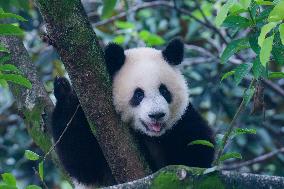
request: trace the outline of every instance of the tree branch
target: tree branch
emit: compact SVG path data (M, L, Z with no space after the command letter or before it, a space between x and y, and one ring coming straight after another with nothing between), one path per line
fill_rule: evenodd
M96 36L89 23L80 0L69 0L67 4L65 0L36 0L37 4L46 23L48 36L54 44L60 56L71 79L74 88L87 118L92 131L99 143L115 178L119 183L137 179L143 177L149 173L146 165L135 146L135 142L128 131L128 127L120 121L119 117L115 112L112 101L112 89L110 80L105 67L102 49L100 47Z
M242 167L251 165L253 164L262 162L267 160L271 158L280 153L284 153L284 147L281 148L268 153L262 155L253 159L243 162L237 163L230 165L226 165L221 168L224 170L229 170L238 169Z
M242 189L266 189L270 188L277 189L284 189L284 178L282 177L273 176L259 175L247 173L241 173L225 171L215 172L209 174L203 175L202 173L205 169L198 168L194 168L183 166L169 166L164 168L153 174L141 179L126 183L118 185L102 188L103 189L137 189L160 188L184 188L207 189L211 189L215 188L222 189L233 189L237 188Z

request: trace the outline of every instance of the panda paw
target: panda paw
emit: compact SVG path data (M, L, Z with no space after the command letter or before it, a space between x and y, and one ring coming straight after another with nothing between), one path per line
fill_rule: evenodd
M68 80L66 78L62 77L56 77L54 81L54 94L57 100L59 100L63 99L68 96L72 93L72 89L70 84Z

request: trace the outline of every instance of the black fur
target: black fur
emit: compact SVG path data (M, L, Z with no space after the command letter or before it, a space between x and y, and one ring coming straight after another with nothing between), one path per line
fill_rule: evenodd
M195 145L187 146L191 141L198 140L207 140L214 144L213 132L198 112L190 104L182 118L172 129L167 131L166 134L160 137L150 137L140 132L132 131L136 137L139 144L140 150L145 153L145 156L149 163L152 170L156 171L165 166L170 165L185 165L195 167L199 167L206 168L210 167L212 162L214 158L214 149L206 146L200 145Z
M66 78L56 78L54 85L54 93L57 99L57 101L52 118L52 132L54 141L57 141L73 115L76 113L69 127L58 144L56 146L56 150L64 167L71 177L76 178L80 182L86 184L96 184L100 185L107 184L114 184L114 180L111 175L111 172L101 150L97 141L91 132L83 111L81 107L76 111L79 102L68 81Z
M164 58L169 64L176 65L180 64L182 62L184 54L184 45L182 41L178 38L174 39L175 40L170 41L166 48L162 51L162 54Z
M135 107L139 105L143 99L145 95L143 90L140 88L136 88L131 99L129 103L130 103L131 106Z
M105 49L105 53L104 56L108 72L110 75L112 79L114 75L120 68L121 68L124 63L125 59L124 49L120 46L114 43L111 43L107 45Z

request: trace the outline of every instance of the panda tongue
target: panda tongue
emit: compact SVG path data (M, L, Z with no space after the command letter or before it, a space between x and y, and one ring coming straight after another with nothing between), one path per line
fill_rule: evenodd
M152 130L156 132L160 132L161 128L161 124L159 123L155 123L150 125Z

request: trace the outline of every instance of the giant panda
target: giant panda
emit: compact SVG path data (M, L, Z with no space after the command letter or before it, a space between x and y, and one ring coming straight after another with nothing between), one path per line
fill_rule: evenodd
M144 47L125 50L120 46L116 44L110 44L105 48L104 55L107 69L112 80L113 102L115 108L123 121L131 125L130 129L138 143L139 148L144 155L150 166L153 172L167 165L184 165L198 167L210 167L214 157L214 149L206 146L198 145L188 145L191 141L200 139L209 141L214 144L213 133L207 123L195 109L189 101L188 85L184 77L177 67L182 62L184 53L184 47L183 42L179 39L173 39L163 50L159 50L152 48ZM88 186L106 184L114 184L115 182L97 141L92 134L84 114L82 108L78 106L79 102L67 79L63 78L57 78L54 83L54 93L57 101L52 118L52 132L54 141L57 141L73 115L76 112L71 124L57 145L56 150L63 165L66 170L74 180L75 186L84 186Z

